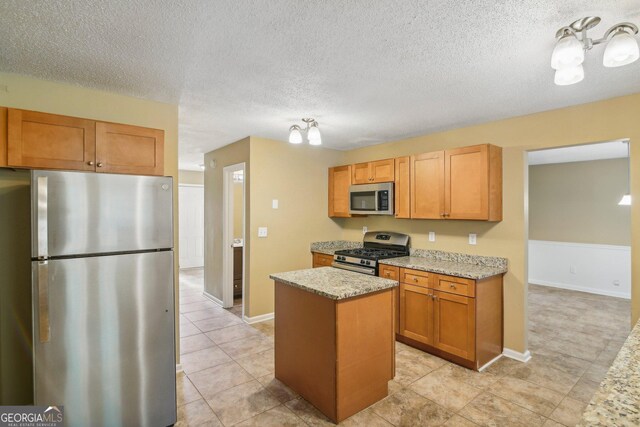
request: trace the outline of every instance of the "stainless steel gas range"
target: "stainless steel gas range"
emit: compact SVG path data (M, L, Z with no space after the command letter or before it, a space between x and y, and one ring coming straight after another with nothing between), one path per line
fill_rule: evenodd
M334 255L333 267L344 269L371 275L378 275L379 260L398 257L408 256L409 252L410 236L399 233L378 231L380 232L367 232L364 237L363 244L363 248L342 250L336 251Z

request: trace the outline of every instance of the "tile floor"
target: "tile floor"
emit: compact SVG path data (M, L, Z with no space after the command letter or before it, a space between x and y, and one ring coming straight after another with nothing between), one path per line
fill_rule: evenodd
M483 373L473 372L399 343L396 347L396 378L388 384L390 396L340 424L346 426L476 426L574 426L629 332L629 301L531 285L529 300L531 362L524 364L503 357ZM192 271L181 273L180 304L182 374L178 374L178 426L320 426L333 424L305 401L274 378L273 320L248 326L229 311L220 308L202 296L202 272Z

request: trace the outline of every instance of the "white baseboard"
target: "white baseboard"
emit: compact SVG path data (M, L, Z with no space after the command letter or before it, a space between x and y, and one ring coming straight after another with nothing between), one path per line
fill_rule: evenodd
M531 358L531 354L529 350L525 351L524 353L518 352L514 350L506 348L503 348L503 352L502 354L506 357L525 363L529 362Z
M483 371L497 361L504 355L502 354L500 354L494 358L478 369L479 373Z
M544 280L532 278L528 280L530 284L545 286L570 290L600 295L628 299L630 299L630 295L625 292L618 292L600 289L594 289L594 288L578 286L566 283L555 282Z
M222 300L221 300L210 294L205 291L203 291L203 296L204 296L221 307L224 307Z
M265 321L269 320L274 319L275 316L273 312L269 313L252 317L249 317L245 315L243 319L246 323L251 324Z
M183 368L181 364L177 364L176 367L176 372L178 373L183 372Z

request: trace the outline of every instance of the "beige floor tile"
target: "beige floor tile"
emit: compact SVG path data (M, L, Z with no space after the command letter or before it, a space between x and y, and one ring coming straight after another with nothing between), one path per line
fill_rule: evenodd
M235 359L237 363L255 378L258 378L274 372L275 368L274 363L274 349L270 349L265 351L240 358Z
M207 332L206 334L211 340L217 344L222 344L224 343L252 337L260 336L260 331L245 324L238 324L232 326Z
M480 372L465 368L451 363L447 363L436 371L445 377L455 379L478 388L487 388L496 382L499 378L498 376L490 372Z
M188 403L198 400L203 398L198 391L188 378L184 373L178 373L176 377L177 404L177 406L181 406Z
M302 420L291 411L283 405L281 405L257 415L234 426L243 427L301 427L306 425Z
M271 394L257 381L254 380L217 393L207 401L219 420L225 425L231 425L247 419L280 405L280 402Z
M322 426L323 427L333 427L336 425L332 422L324 415L304 399L300 397L299 398L291 400L285 403L285 406L304 421L308 425L314 427Z
M180 360L184 371L187 375L215 366L231 361L231 358L225 353L217 347L212 347L182 355Z
M209 406L202 398L193 402L178 407L178 421L174 426L196 426L206 422L213 422L215 425L222 426Z
M450 418L447 422L443 424L443 426L448 427L475 427L478 425L458 415L454 415L454 416Z
M403 389L404 387L402 384L394 380L390 380L388 384L388 394L390 395L395 393Z
M207 308L207 309L190 312L185 313L184 317L193 322L199 321L207 319L221 316L226 314L225 310L219 307L214 308Z
M195 335L200 334L203 332L192 323L190 322L186 322L184 323L180 323L179 328L180 333L180 337L182 338Z
M215 394L233 387L254 380L251 376L235 362L230 362L197 372L188 376L190 380L204 398L208 400L213 398Z
M513 359L503 356L484 370L485 373L501 377L507 374L516 368L525 365L523 362L517 361Z
M583 375L583 378L599 383L603 381L610 367L611 366L603 366L597 363L592 363L587 369Z
M408 389L404 389L372 405L370 409L378 415L395 426L399 426L403 421L416 414L418 410L427 404L428 400L414 392Z
M181 305L188 304L196 302L202 302L209 301L208 299L199 293L197 293L190 295L186 295L180 298L180 303Z
M340 426L347 427L359 427L363 426L372 427L390 427L394 426L376 414L370 409L365 409L343 421L340 424Z
M543 427L565 427L564 425L556 422L556 421L549 419L547 419L543 425Z
M224 328L235 325L244 324L239 318L228 313L224 313L224 314L217 317L202 320L193 322L195 326L203 332L207 332L215 330Z
M217 307L213 302L207 301L202 301L198 302L184 304L180 304L179 309L181 314L184 314L192 312L197 311L208 309L213 309Z
M415 382L407 387L420 395L452 411L457 411L463 407L483 391L458 379L452 377L448 371L436 370Z
M208 348L215 347L215 345L205 334L199 334L181 338L180 341L180 354L185 354L204 349Z
M257 378L257 380L273 395L281 402L284 403L288 402L299 397L298 393L297 393L281 382L275 378L273 373Z
M587 403L566 397L560 403L550 416L551 419L560 423L566 426L575 426L581 419L587 405Z
M541 426L547 419L535 413L487 392L485 392L477 397L460 411L459 415L481 426L520 427Z
M583 376L568 394L567 396L573 399L581 401L587 403L589 403L591 399L597 390L600 384L599 382L592 381Z
M494 384L490 391L496 395L546 417L550 415L565 395L557 392L526 381L510 377L504 377Z
M506 375L508 376L528 381L543 387L551 389L564 394L568 393L575 385L582 376L578 373L570 373L563 369L549 362L545 362L541 358L534 355L531 361L527 363L515 368Z
M412 351L403 351L396 354L396 370L394 380L404 386L406 386L421 378L440 366L435 363L429 363L430 359L417 354Z
M251 327L268 336L274 336L275 329L274 326L274 320L268 320L262 322L256 323L249 325Z
M224 343L219 345L222 350L231 357L235 359L262 352L273 348L273 342L267 338L261 337L252 337L250 338Z

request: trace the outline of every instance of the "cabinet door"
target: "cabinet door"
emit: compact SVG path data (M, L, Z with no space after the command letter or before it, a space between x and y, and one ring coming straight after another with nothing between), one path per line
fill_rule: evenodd
M467 297L438 291L433 291L435 296L434 309L434 341L433 346L449 353L471 361L475 360L475 299Z
M480 145L445 151L445 216L449 219L468 219L485 220L489 219L489 176L488 145Z
M327 254L317 253L313 252L313 260L312 267L315 268L320 267L331 266L333 261L333 256Z
M395 159L384 159L386 160L375 161L370 163L371 178L371 182L375 183L386 182L392 182L395 180L395 176L394 172L395 168Z
M353 164L353 175L352 184L367 184L372 182L372 179L370 167L370 163L365 163Z
M8 166L32 168L57 169L89 171L95 170L95 121L83 119L16 109L9 109L8 116L7 162Z
M98 122L96 126L96 172L148 175L164 175L164 131L160 130L127 125Z
M426 288L400 283L400 315L399 334L406 337L425 344L432 345L434 341L433 332L433 305L432 292Z
M351 184L351 165L343 166L329 168L328 212L328 217L350 217L349 210L349 188Z
M410 218L411 213L410 196L410 157L395 158L395 178L394 182L395 212L395 218Z
M379 271L378 276L392 280L398 281L400 276L399 271L399 267L392 266L381 264L379 267ZM399 332L399 291L398 287L393 287L393 302L394 324L394 330L397 335Z
M411 179L410 188L411 218L434 219L440 219L444 217L444 151L428 153L412 156L410 168Z

